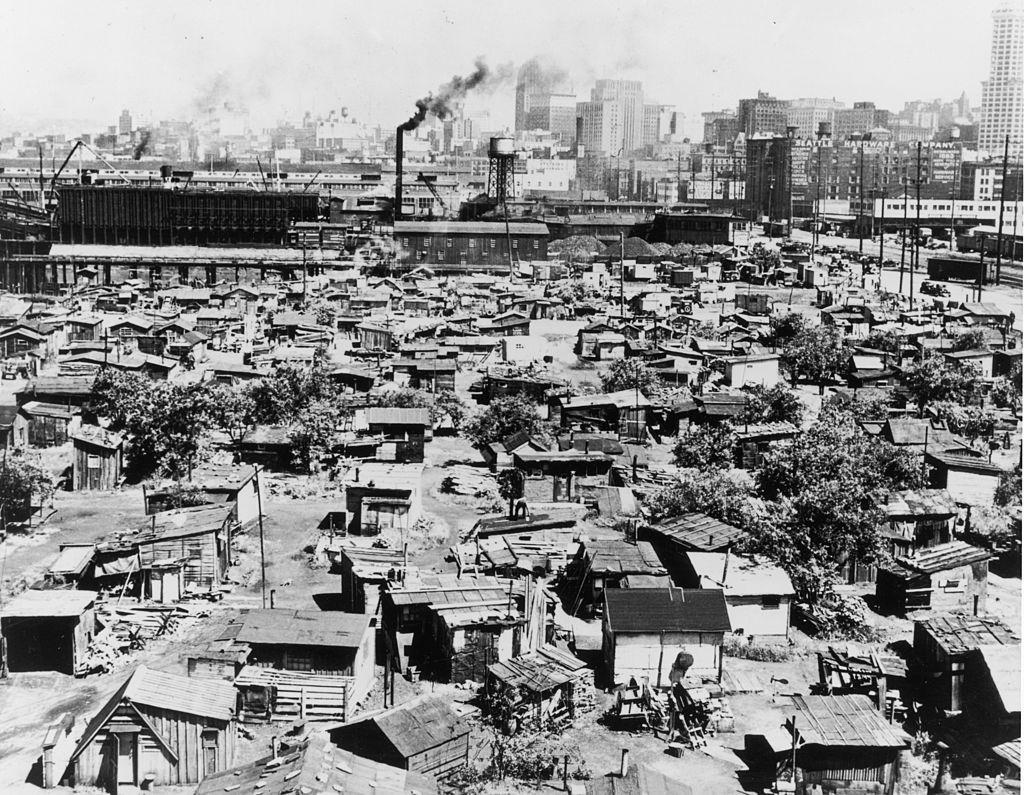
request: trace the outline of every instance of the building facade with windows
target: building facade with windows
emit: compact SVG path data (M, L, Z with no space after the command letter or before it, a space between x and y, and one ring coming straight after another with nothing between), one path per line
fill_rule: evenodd
M989 79L982 82L982 104L978 148L996 156L1002 157L1006 136L1009 136L1010 158L1020 161L1024 147L1024 7L1019 0L1004 3L993 12L993 23Z
M447 267L448 270L469 267L477 269L483 266L508 269L510 242L513 261L547 260L548 227L541 223L509 222L507 232L505 222L428 222L400 221L395 223L394 236L400 250L399 259L402 264L413 266L420 264Z

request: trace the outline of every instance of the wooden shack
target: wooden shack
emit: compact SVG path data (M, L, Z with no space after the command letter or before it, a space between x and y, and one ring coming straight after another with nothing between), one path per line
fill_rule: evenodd
M196 679L139 666L89 722L73 753L65 779L68 785L76 787L99 787L113 793L126 792L128 787L149 789L155 786L196 784L208 775L227 768L233 760L236 740L236 694L234 688L225 681Z
M469 746L470 724L455 711L449 698L425 696L329 731L331 739L336 745L361 757L417 773L430 774L441 780L465 766L469 760Z
M0 671L6 670L12 672L55 671L70 675L84 673L86 653L95 631L94 607L96 594L90 591L64 590L28 590L11 599L0 611Z
M1020 637L1015 630L993 617L953 614L915 622L913 641L914 652L922 667L925 676L923 694L925 701L940 709L958 712L968 707L970 687L966 684L972 656L979 648L1015 647L1020 652Z
M194 795L283 795L287 793L323 792L340 793L373 793L377 795L437 795L438 789L432 777L360 757L333 744L325 732L315 732L295 743L289 738L279 746L278 752L241 766L225 770L205 778L196 790Z
M349 542L337 541L326 550L332 565L332 570L340 575L341 608L347 612L376 616L379 610L381 590L387 583L399 581L407 567L407 557L402 550L361 546Z
M492 704L505 699L511 699L507 713L494 716L504 721L504 729L509 734L516 734L521 728L531 731L560 730L572 723L578 715L596 709L592 673L585 663L567 651L552 645L546 645L539 649L490 666L485 685L488 700Z
M59 404L31 401L21 406L20 413L27 419L27 441L31 447L48 447L59 446L65 443L74 431L80 412L75 408Z
M601 452L555 451L536 451L523 447L512 456L514 465L523 475L523 496L529 502L537 503L560 502L577 502L581 494L581 480L594 479L597 483L607 484L613 458Z
M409 531L422 516L422 485L423 463L396 464L380 462L373 462L354 467L345 478L346 509L349 521L348 532L357 535L377 535L386 530Z
M994 556L988 551L957 540L919 550L912 555L894 558L893 563L878 567L875 596L882 607L900 613L921 609L945 611L966 610L976 614L985 610L987 591L988 562Z
M137 548L141 569L146 570L156 563L185 557L184 582L187 589L212 590L225 581L231 561L231 538L235 520L233 508L229 505L203 505L164 511L150 516L150 521L140 529L139 534L128 543Z
M882 532L888 543L890 554L897 556L911 555L918 550L950 542L958 511L958 507L949 492L944 489L917 489L892 492L888 494L881 508L885 514L888 527Z
M431 438L433 429L429 408L419 408L373 407L366 410L365 417L368 433L381 439L382 443L378 449L377 456L378 460L404 463L411 462L415 463L424 462L424 442Z
M86 490L112 490L120 484L122 474L124 437L121 433L112 432L95 425L82 425L71 435L74 451L72 488L77 491Z
M837 696L792 696L792 716L785 720L785 741L772 746L777 755L776 779L794 783L796 795L850 795L865 794L892 795L900 775L900 753L910 747L910 738L898 725L890 724L867 695L854 694Z
M632 543L622 539L596 539L582 541L573 559L568 562L562 584L561 594L570 614L575 615L581 610L585 612L598 609L603 605L603 594L607 589L665 587L671 584L668 572L661 562L653 547L646 540Z
M201 490L205 500L211 504L231 505L239 526L245 527L259 520L260 506L258 469L253 466L207 463L194 469L189 484L196 486ZM170 508L175 489L182 484L169 481L159 484L156 488L144 490L145 508L147 515L161 512Z
M608 683L625 684L632 680L639 683L646 679L654 687L668 686L674 668L681 664L681 658L689 655L690 663L685 672L692 677L717 681L721 679L723 635L731 629L725 598L722 590L700 589L683 589L669 587L653 589L605 589L604 594L605 607L602 626L603 654Z

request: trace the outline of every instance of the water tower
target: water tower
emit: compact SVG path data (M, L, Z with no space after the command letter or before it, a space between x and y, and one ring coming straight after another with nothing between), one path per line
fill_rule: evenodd
M491 137L489 147L489 165L487 191L488 196L502 204L509 198L515 198L515 166L516 156L513 137Z

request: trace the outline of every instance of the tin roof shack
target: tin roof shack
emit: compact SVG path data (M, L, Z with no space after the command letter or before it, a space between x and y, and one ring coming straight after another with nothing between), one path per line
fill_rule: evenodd
M64 590L28 590L11 599L0 611L0 634L5 655L0 655L0 669L12 672L53 671L73 675L84 673L86 666L86 653L95 631L94 605L96 594L90 591Z
M124 792L126 786L149 788L155 786L196 784L208 775L227 768L234 758L236 738L236 691L229 682L199 679L153 670L140 665L92 718L72 754L67 776L69 784L76 787L100 787L109 792Z
M1003 472L1001 468L980 458L950 453L928 452L925 457L926 463L931 467L930 484L933 488L946 489L957 503L973 506L989 506L993 504L995 492Z
M586 395L561 399L560 422L562 429L578 425L598 430L617 431L621 438L641 438L645 436L652 404L643 393L633 389L629 389L606 394Z
M72 434L73 448L73 466L72 489L77 491L86 490L112 490L118 486L122 477L123 449L124 440L122 435L94 425L82 425Z
M914 653L923 670L922 699L939 709L957 712L969 709L972 696L967 677L977 674L977 667L970 664L970 657L981 648L1015 647L1019 654L1020 638L1016 631L995 617L955 614L915 621L913 640Z
M879 566L876 583L876 598L882 608L903 614L919 609L943 611L968 610L976 614L984 611L987 592L988 562L993 556L989 551L956 540L917 551L911 556L894 558L893 563Z
M911 555L919 550L950 542L959 507L946 489L918 489L893 492L887 495L884 504L880 506L886 515L887 527L882 533L888 541L890 554L894 557Z
M71 406L80 407L89 401L92 395L92 389L95 379L91 376L50 376L36 378L28 382L16 396L18 404L22 406L31 401L37 401L51 403L68 407Z
M31 401L21 406L20 413L27 419L27 441L31 447L51 447L63 445L77 428L80 421L80 410L60 404Z
M523 475L523 496L529 503L578 502L581 497L581 481L593 479L597 483L607 485L609 474L613 461L612 457L600 452L586 453L573 450L565 451L537 451L522 449L513 455L513 464Z
M514 466L514 455L521 451L545 452L548 448L544 443L532 437L523 430L506 437L499 441L486 445L480 449L480 454L492 472L497 472Z
M349 715L356 702L361 701L371 689L374 679L375 632L370 625L370 616L336 611L273 609L248 610L239 617L235 642L250 647L247 663L234 684L277 686L278 690L295 683L287 677L287 673L313 674L320 679L344 679L345 716ZM316 718L318 689L310 682L307 705L309 718Z
M332 565L332 571L340 574L341 609L347 612L373 616L372 623L376 624L376 616L380 607L381 590L389 583L401 581L403 571L407 568L407 557L403 550L362 546L349 541L336 540L326 551Z
M728 356L723 359L725 370L725 384L736 389L757 385L767 387L774 386L781 382L779 367L779 356L774 354L753 354L746 356Z
M392 373L392 379L397 385L434 392L441 391L454 391L456 374L458 370L457 360L453 358L423 358L421 359L395 359L390 362Z
M434 780L429 776L369 760L337 747L330 740L326 732L316 732L295 743L283 743L278 754L264 757L253 762L206 777L196 790L195 795L222 795L227 792L237 795L279 795L320 792L371 793L378 795L437 795L438 791Z
M835 696L792 696L793 714L786 721L785 741L775 748L777 762L775 779L792 781L794 757L796 766L795 795L856 795L860 793L876 793L892 795L899 777L900 753L910 747L910 738L898 725L890 724L867 695L854 694ZM796 753L792 751L794 731L796 735Z
M530 587L525 580L509 580L483 576L423 575L414 580L389 584L382 597L382 623L389 656L401 672L411 667L422 670L427 677L441 682L484 681L488 665L509 658L548 639L549 615L554 601L538 586ZM523 609L529 595L529 609Z
M403 463L421 463L424 459L424 445L426 440L432 438L433 427L429 408L373 407L366 409L365 416L368 433L384 440L376 452L379 460Z
M368 463L352 468L345 476L346 509L349 519L348 532L354 535L377 535L386 531L409 531L422 515L422 485L423 463L394 464L390 463Z
M231 560L231 536L236 522L232 506L204 505L169 510L151 515L149 523L140 528L138 535L127 540L126 544L137 548L140 568L145 571L170 560L184 559L184 585L187 590L213 591L226 579Z
M791 604L796 593L786 571L764 560L730 553L724 553L710 552L687 552L684 557L689 561L690 570L677 576L680 585L687 588L723 589L732 631L747 636L753 640L784 643L789 637Z
M239 525L244 527L259 519L258 475L255 467L227 464L205 464L193 470L191 484L199 488L205 500L211 504L232 505ZM156 488L144 490L145 508L147 515L166 510L170 507L176 484L172 482L163 482Z
M258 465L273 471L285 471L294 470L297 465L297 458L294 454L290 428L286 426L271 426L261 425L247 432L237 444L240 462L251 465Z
M638 536L650 542L660 559L671 573L686 571L690 564L686 556L688 552L724 552L745 538L747 532L701 513L691 513L667 519L653 526L641 526Z
M597 611L603 604L603 594L607 589L668 587L671 583L668 572L659 559L653 547L647 541L640 541L634 544L622 539L582 540L575 555L567 565L560 590L570 613L574 615L582 608L586 612Z
M449 698L442 697L423 696L396 707L367 716L358 721L331 729L329 733L332 741L341 748L367 759L401 769L432 776L442 780L467 764L469 760L469 746L470 724L456 712Z
M722 647L725 633L731 629L725 598L721 590L667 588L605 589L604 594L604 612L602 628L603 654L608 683L619 684L647 680L653 687L669 687L672 671L685 665L685 654L693 658L687 674L694 678L720 681L722 669Z
M765 457L776 444L795 438L799 433L799 429L791 423L785 422L773 422L775 423L749 424L736 428L735 432L734 461L737 468L751 470L759 468Z
M562 730L572 723L577 715L596 709L593 687L593 676L586 664L567 651L546 644L540 649L490 666L485 685L488 707L493 717L501 721L507 734L516 734L522 728L528 731ZM510 702L507 707L502 703L506 699Z
M981 378L987 379L992 377L994 356L993 351L986 349L975 349L971 350L956 351L943 354L945 361L950 365L956 367L969 367L974 369Z

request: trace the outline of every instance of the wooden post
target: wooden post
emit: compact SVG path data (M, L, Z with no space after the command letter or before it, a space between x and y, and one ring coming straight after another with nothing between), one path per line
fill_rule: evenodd
M300 687L299 692L299 716L300 720L304 720L306 716L306 691L305 687Z

